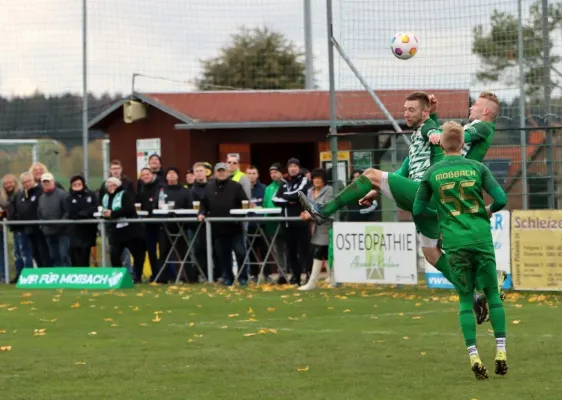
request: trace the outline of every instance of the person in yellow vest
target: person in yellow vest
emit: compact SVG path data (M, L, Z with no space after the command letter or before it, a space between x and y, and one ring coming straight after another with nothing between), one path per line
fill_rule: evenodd
M251 199L251 183L247 175L240 170L240 155L236 153L231 153L227 155L227 161L228 171L232 180L239 183L242 187L248 199Z

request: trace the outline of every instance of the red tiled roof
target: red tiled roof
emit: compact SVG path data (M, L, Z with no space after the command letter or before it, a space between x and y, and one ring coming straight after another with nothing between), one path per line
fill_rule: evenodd
M292 121L325 121L330 120L329 91L311 91L303 90L301 91L232 91L210 92L168 93L142 93L153 101L200 122L247 122ZM337 96L337 112L339 120L371 120L386 119L382 112L366 91L338 91ZM439 118L466 118L469 106L469 90L426 90L426 92L435 94L439 101ZM394 118L402 119L404 98L412 91L396 90L394 91L377 91L377 95Z
M522 152L520 146L502 146L498 147L491 147L486 154L485 160L502 159L506 159L511 161L507 174L508 182L511 182L521 170L522 164ZM544 144L545 138L545 132L540 130L529 132L528 145L526 148L526 159L529 160L540 148Z

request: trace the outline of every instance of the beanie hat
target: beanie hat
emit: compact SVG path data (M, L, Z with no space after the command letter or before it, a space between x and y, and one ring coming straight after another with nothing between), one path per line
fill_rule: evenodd
M293 164L295 164L300 167L301 166L300 161L296 158L290 158L287 163L287 166L289 166Z
M178 175L179 178L180 175L179 170L175 167L171 166L173 167L168 167L166 170L166 174L167 176L168 172L173 171Z
M273 170L281 172L281 170L282 168L280 163L276 162L277 163L274 163L270 166L269 171L271 171Z

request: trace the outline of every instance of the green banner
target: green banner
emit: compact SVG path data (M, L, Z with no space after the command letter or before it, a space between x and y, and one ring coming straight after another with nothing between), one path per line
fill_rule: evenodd
M118 289L133 288L134 286L131 276L126 268L97 268L75 267L63 267L55 268L27 268L23 269L17 284L16 288L35 289L100 289L104 290L111 289Z

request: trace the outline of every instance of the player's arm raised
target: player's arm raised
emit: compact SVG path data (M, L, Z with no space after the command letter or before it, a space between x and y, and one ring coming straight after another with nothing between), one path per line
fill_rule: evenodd
M505 207L507 203L507 198L506 194L501 187L489 169L483 164L481 164L481 168L482 184L485 191L491 196L493 200L492 204L488 205L486 208L489 216Z
M437 218L437 211L428 207L429 202L432 196L432 189L430 184L429 179L431 175L428 170L425 174L423 179L417 192L413 207L413 213L414 217L429 218Z
M430 96L429 94L430 106L430 118L438 124L436 125L440 125L439 120L437 114L438 105L438 101L435 95L431 94Z

